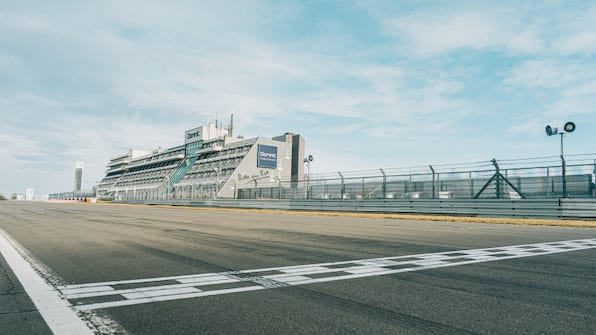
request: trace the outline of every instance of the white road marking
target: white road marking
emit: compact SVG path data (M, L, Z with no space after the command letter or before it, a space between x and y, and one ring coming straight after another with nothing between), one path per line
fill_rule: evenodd
M202 291L193 287L182 287L184 288L179 288L162 290L142 291L131 293L122 294L123 297L129 300L145 298L152 298L162 296L176 295L180 294L193 293L197 293Z
M250 286L248 287L244 287L220 290L183 294L160 296L149 298L145 298L130 300L125 300L110 302L90 304L88 305L78 306L78 309L83 310L87 310L107 308L134 305L154 302L175 300L192 298L208 296L244 292L260 290L264 290L266 287L258 286Z
M115 289L110 286L95 286L91 287L79 288L74 288L66 290L62 290L62 293L68 295L72 294L91 293L100 292L98 293L103 294L104 292L113 291Z
M69 303L60 296L59 292L44 281L21 255L16 249L23 250L4 230L0 229L0 252L36 307L50 329L54 334L65 335L75 335L94 334L91 330L76 314Z
M58 287L67 299L72 300L111 296L116 300L103 302L83 301L75 302L74 308L80 311L132 305L163 301L202 297L308 284L377 276L445 267L494 261L536 256L596 248L596 239L588 239L478 249L450 251L443 252L324 263L226 272L152 278L69 285ZM113 286L166 282L171 283L147 287L120 289ZM223 284L239 287L221 289L210 287ZM266 275L259 275L259 273L271 273ZM256 285L243 286L247 283Z
M223 275L215 274L215 275L207 277L194 278L190 278L178 279L177 281L181 283L193 283L196 285L202 284L207 285L205 284L213 282L222 283L224 282L227 283L240 281L237 279L233 279Z

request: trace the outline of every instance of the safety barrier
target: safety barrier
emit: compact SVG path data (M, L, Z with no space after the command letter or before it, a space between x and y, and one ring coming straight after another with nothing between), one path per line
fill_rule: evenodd
M393 199L371 200L309 200L297 199L263 200L212 199L208 200L152 200L128 202L141 204L225 208L243 208L293 210L362 212L381 213L427 214L496 217L544 218L557 219L596 219L596 199L562 199L528 199L510 200L488 199Z

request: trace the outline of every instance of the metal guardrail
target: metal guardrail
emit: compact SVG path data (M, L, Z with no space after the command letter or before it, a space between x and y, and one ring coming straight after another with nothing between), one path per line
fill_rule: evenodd
M546 218L554 219L581 219L596 220L596 199L532 199L510 200L488 199L393 199L371 200L307 200L301 199L257 200L210 199L212 200L153 200L128 202L140 204L227 208L243 208L266 209L324 211L420 214L451 215L493 217Z

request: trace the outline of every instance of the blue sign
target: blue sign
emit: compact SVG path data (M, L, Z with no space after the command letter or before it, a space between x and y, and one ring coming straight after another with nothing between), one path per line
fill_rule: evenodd
M273 146L263 145L258 144L257 163L257 167L264 168L273 168L273 169L277 168L277 147Z

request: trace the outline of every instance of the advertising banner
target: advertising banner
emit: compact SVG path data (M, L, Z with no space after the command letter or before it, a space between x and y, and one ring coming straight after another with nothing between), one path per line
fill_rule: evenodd
M257 167L262 168L270 168L274 169L277 168L277 147L273 146L263 145L258 144L258 148Z

